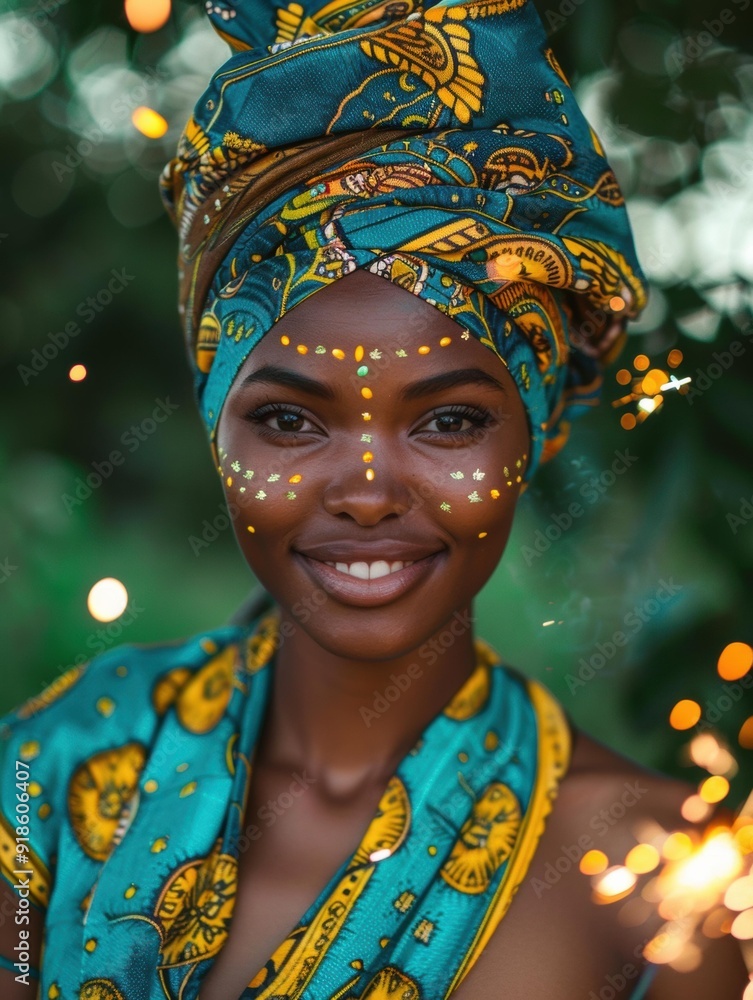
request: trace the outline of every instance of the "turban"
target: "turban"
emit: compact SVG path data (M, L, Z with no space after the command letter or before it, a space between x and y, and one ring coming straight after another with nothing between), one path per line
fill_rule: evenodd
M518 386L528 417L533 445L525 479L564 443L572 417L598 400L603 368L623 346L626 322L645 306L645 284L636 257L622 194L597 137L581 113L531 0L424 0L290 0L208 0L208 17L235 52L216 72L185 127L176 154L162 172L160 193L179 231L179 310L194 372L197 400L212 441L227 392L250 351L283 315L311 295L359 267L384 277L434 305L500 357Z

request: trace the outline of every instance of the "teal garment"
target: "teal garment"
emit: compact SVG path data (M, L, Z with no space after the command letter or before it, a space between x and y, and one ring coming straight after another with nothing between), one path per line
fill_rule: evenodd
M370 270L430 303L495 352L509 369L526 407L533 444L524 479L564 444L571 419L598 401L603 367L624 343L625 322L643 309L646 294L621 193L599 141L580 110L530 0L476 2L399 0L308 0L283 6L282 0L214 0L206 6L214 26L236 51L216 72L196 107L160 183L165 204L179 230L180 305L200 410L213 441L226 394L244 360L280 318L311 295L358 268ZM299 345L312 363L325 348L301 334Z
M270 824L264 808L243 820L254 749L267 706L278 636L276 617L270 615L253 627L227 626L172 646L122 646L73 669L1 721L4 751L0 771L0 854L4 876L13 883L17 760L29 768L31 899L45 914L46 926L40 994L67 1000L195 1000L201 982L227 937L235 894L238 858ZM343 1000L347 997L435 999L449 995L481 952L525 876L569 758L570 732L559 706L541 686L503 667L490 649L478 641L476 669L400 763L355 854L342 865L243 995L243 1000ZM290 781L304 793L312 780L305 770Z

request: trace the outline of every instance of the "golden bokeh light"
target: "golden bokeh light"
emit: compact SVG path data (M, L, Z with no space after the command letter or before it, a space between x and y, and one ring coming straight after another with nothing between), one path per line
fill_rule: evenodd
M728 909L736 911L742 911L753 907L753 876L748 875L734 881L728 888L725 893L724 900L725 905Z
M675 832L668 836L662 847L662 854L665 859L671 861L678 861L689 857L693 850L693 843L690 837L686 833L680 832Z
M753 716L751 716L746 719L741 728L738 737L738 741L743 749L753 749Z
M657 849L650 844L639 844L630 850L625 860L625 867L635 874L645 874L655 869L658 865L660 861L660 855Z
M74 382L79 382L84 380L87 375L87 368L82 364L75 364L70 368L68 375L69 379Z
M595 901L603 903L609 903L618 901L628 895L636 885L637 879L634 873L624 866L614 866L594 879Z
M618 295L613 295L609 302L609 306L611 310L615 312L619 312L625 309L626 303L622 297Z
M638 371L645 371L649 368L650 364L650 360L645 354L640 354L634 358L633 363L634 368Z
M608 858L601 850L591 849L581 859L579 866L581 872L586 875L598 875L603 873L608 867Z
M699 790L699 794L703 800L709 803L717 803L723 800L729 792L729 781L724 777L720 775L713 775L702 782Z
M719 676L725 681L735 681L745 676L753 665L753 648L745 642L732 642L727 645L720 655L717 666Z
M676 368L683 362L683 354L681 350L677 349L673 349L668 353L667 362L668 366L672 368Z
M114 620L121 616L128 604L128 593L123 583L114 578L103 578L93 585L89 592L87 599L87 606L90 614L98 621L107 622Z
M669 374L657 368L649 370L642 380L641 385L642 392L649 396L653 396L660 392L662 386L669 381Z
M637 424L637 420L634 414L630 413L626 413L621 416L620 423L624 430L633 430Z
M753 939L753 909L748 909L736 917L733 922L731 928L731 935L739 940L749 940Z
M146 106L139 106L133 110L131 117L132 122L136 129L148 138L156 139L161 137L168 131L168 124L165 118L156 111Z
M711 811L711 807L709 803L705 802L698 793L688 797L683 803L681 809L681 815L687 822L694 823L698 823L704 821L709 815Z
M125 13L130 26L136 31L146 33L153 32L163 27L169 18L171 9L171 0L125 0Z
M631 382L633 377L629 370L624 368L617 371L615 378L619 385L627 385Z
M672 727L677 730L686 730L691 728L699 722L701 715L701 710L700 706L696 701L689 699L683 699L676 703L672 709L669 718L669 722Z

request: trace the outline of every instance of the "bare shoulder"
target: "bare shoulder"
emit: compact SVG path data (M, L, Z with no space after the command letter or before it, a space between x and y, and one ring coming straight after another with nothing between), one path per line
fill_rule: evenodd
M505 1000L554 996L561 1000L622 994L628 999L644 968L643 949L662 924L657 914L633 927L620 918L622 904L598 905L593 898L590 880L580 872L580 861L588 851L599 850L606 855L609 865L623 864L628 851L659 825L666 830L688 828L680 813L683 801L696 790L692 785L651 770L577 731L571 765L563 781L528 872L507 913L486 948L454 996L461 1000L500 1000L500 977L504 974ZM648 997L657 1000L679 996L692 1000L710 996L707 983L695 991L689 975L682 976L678 993L678 973L668 978L663 971ZM738 950L726 942L720 953L734 987L728 993L717 988L713 994L721 1000L739 1000L746 978ZM719 974L719 961L705 964Z

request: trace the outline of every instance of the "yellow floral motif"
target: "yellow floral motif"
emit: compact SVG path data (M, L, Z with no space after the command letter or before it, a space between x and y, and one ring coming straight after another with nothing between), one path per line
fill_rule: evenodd
M272 614L263 619L255 633L249 638L246 648L245 665L248 672L253 673L264 667L273 655L278 643L279 615Z
M542 285L529 282L512 282L489 296L495 304L514 320L530 342L536 355L538 369L542 373L562 364L569 350L561 313L550 290Z
M74 834L83 851L91 858L101 861L105 860L111 851L121 815L125 806L133 797L146 757L145 747L136 741L120 747L96 753L77 768L71 779L68 790L68 811Z
M484 662L478 663L473 672L449 703L444 710L444 715L456 721L464 721L474 716L481 710L488 700L491 685L489 668Z
M73 667L66 671L58 677L38 695L29 699L18 708L17 713L19 718L26 719L37 714L47 708L77 683L86 668L82 665Z
M368 828L359 847L351 861L350 869L369 863L370 856L376 851L389 850L391 854L396 851L407 835L410 826L411 814L410 800L404 784L397 776L392 776L380 800L377 811Z
M646 300L646 294L642 285L628 264L623 254L604 243L591 240L581 240L567 237L562 240L568 251L577 258L580 266L590 277L589 295L599 301L602 305L607 305L613 296L618 295L622 297L631 313L644 307Z
M508 786L500 782L492 782L474 804L471 815L461 829L459 837L448 859L441 869L441 875L450 886L465 894L478 894L486 891L500 865L509 857L518 835L521 821L521 810L516 796Z
M238 651L236 646L230 645L196 672L181 689L176 700L176 711L181 724L192 733L200 734L208 732L214 728L223 716L232 695L234 667Z
M419 987L414 980L395 967L388 966L378 972L369 983L361 996L363 1000L421 1000L421 993Z
M82 986L79 992L79 1000L125 1000L124 996L118 989L111 980L98 978L86 981Z
M256 152L260 153L266 151L264 144L258 142L248 137L244 137L233 131L227 131L223 137L223 143L229 148L246 152Z
M470 51L471 34L466 27L458 22L458 14L465 14L465 8L455 9L455 17L444 16L448 8L429 8L420 18L386 28L374 36L361 42L361 48L368 56L397 69L410 72L420 77L430 90L465 124L470 123L473 113L481 111L485 79Z
M352 0L334 0L308 16L301 5L296 2L289 3L287 8L278 9L276 20L277 34L275 43L293 42L299 39L322 32L332 33L366 25L388 18L393 20L405 18L417 5L416 0L361 0L357 3Z
M179 692L191 675L191 668L183 667L171 669L157 680L152 690L152 702L156 712L160 715L164 714L177 698Z
M164 968L197 962L214 955L220 950L227 936L235 898L237 882L237 863L235 858L220 851L222 841L218 840L208 857L186 863L171 874L157 901L155 915L163 930L160 958Z

